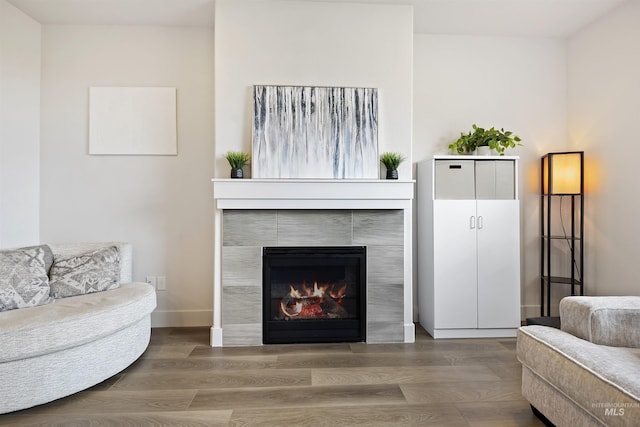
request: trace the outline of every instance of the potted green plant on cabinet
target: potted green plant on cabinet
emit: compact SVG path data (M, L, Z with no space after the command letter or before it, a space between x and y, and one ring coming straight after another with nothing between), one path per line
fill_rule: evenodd
M380 157L380 161L383 163L387 170L386 175L386 179L398 179L398 173L397 169L401 163L406 158L399 153L389 152L384 152Z
M471 153L478 148L478 154L485 155L489 155L491 150L495 150L500 156L504 155L505 150L521 146L521 138L510 131L505 131L504 128L497 129L493 127L489 129L485 129L473 124L472 127L473 130L467 133L461 133L460 137L448 147L452 152L460 154Z
M243 167L249 162L250 158L249 154L242 152L236 152L230 151L225 154L225 157L229 163L231 167L231 171L230 178L243 178Z

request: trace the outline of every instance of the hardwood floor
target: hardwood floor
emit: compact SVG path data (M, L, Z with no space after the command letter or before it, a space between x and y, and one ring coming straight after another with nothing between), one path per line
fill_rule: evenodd
M129 426L141 425L244 426L489 426L542 426L520 394L521 368L515 357L515 339L479 339L433 340L419 328L415 344L349 344L275 345L256 347L210 348L208 328L164 328L153 330L149 348L139 360L123 372L90 389L45 405L0 416L0 425Z

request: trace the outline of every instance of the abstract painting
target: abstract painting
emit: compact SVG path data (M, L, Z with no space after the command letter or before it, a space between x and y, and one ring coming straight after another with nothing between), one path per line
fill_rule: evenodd
M378 109L377 88L312 87L292 86L272 86L254 85L252 178L350 179L379 179L379 166L377 136L377 121Z

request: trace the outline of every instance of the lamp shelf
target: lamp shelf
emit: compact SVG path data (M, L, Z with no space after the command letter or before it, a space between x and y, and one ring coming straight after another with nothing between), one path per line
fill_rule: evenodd
M582 282L574 278L559 276L542 276L542 278L546 283L567 284L571 284L575 286L582 286Z
M549 236L544 235L541 237L545 239L556 240L568 240L577 241L581 240L581 237L575 236L554 235Z

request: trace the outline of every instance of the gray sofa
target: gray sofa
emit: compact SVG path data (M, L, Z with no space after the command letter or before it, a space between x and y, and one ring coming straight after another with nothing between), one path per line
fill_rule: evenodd
M120 286L115 289L58 299L48 304L30 308L21 308L0 312L0 414L27 408L73 394L99 383L123 370L138 358L148 346L150 335L150 314L156 306L156 296L153 287L145 283L130 283L132 278L132 246L125 243L92 244L50 246L55 257L96 249L108 245L117 245L120 256Z
M522 365L522 393L535 411L539 411L546 419L557 426L640 426L640 297L567 297L560 301L561 329L535 325L521 327L518 332L517 345L517 356Z

